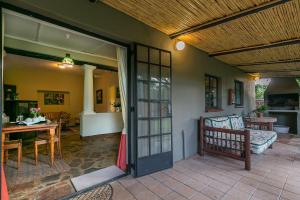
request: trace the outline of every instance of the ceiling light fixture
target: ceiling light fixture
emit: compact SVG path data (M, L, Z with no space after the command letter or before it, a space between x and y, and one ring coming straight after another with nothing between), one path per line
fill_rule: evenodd
M62 64L58 64L58 67L62 69L63 69L67 68Z
M261 76L260 73L249 73L249 75L250 75L252 80L256 81L260 80Z
M71 54L65 54L67 55L63 58L62 62L63 63L59 66L64 66L65 69L65 67L72 68L74 66L74 62L70 55ZM63 67L59 67L61 68Z
M185 42L180 40L177 40L175 44L175 49L180 51L184 49L185 47Z

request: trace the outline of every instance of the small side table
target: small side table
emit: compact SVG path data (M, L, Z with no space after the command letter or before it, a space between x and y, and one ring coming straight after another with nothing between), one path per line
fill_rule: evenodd
M273 130L273 125L276 121L277 123L277 118L271 117L246 117L245 119L246 123L254 124L260 126L267 126L268 128L268 130Z

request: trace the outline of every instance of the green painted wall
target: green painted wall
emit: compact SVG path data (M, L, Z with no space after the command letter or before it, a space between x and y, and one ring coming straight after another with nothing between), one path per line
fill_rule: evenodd
M186 138L186 156L191 156L197 152L197 121L200 116L222 115L242 112L246 113L255 108L254 82L250 81L248 76L240 71L229 66L213 58L208 57L208 55L200 50L188 45L183 51L176 51L173 49L174 41L170 40L168 36L159 31L148 26L110 7L103 4L92 4L87 0L7 0L4 1L66 22L94 32L127 42L139 42L172 51L173 63L173 92L172 96L173 104L173 131L174 153L174 161L182 159L182 142L181 131L184 130ZM222 102L223 112L215 113L205 113L204 90L204 74L206 73L217 76L222 79ZM245 82L245 108L236 108L233 106L227 106L227 93L228 89L233 89L235 78Z

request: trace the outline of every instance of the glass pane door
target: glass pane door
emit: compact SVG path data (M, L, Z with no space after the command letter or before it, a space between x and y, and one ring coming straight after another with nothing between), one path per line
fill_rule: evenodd
M136 112L136 144L136 176L140 176L171 167L173 162L172 149L172 114L171 91L171 52L156 48L140 44L136 44L135 49L135 64L136 78L135 76L136 87L135 92L137 109Z

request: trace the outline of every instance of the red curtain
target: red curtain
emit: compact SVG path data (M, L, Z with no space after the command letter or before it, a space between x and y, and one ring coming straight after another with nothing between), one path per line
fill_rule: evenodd
M124 171L127 169L126 158L126 135L125 130L123 130L121 136L121 138L119 146L118 158L117 162L117 166Z
M9 200L8 190L7 189L6 180L3 168L2 166L1 179L2 179L1 182L1 200Z

